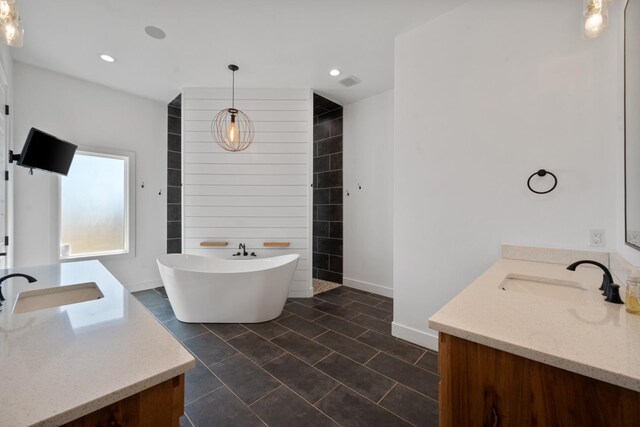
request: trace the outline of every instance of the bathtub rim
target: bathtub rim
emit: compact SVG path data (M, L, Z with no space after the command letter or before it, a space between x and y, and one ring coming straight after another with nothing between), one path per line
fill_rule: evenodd
M212 274L243 274L255 272L266 271L277 268L279 268L292 262L299 261L301 255L296 253L297 254L287 254L263 258L245 259L230 259L211 257L202 255L186 254L167 254L161 255L156 258L157 263L167 268L178 271L189 272ZM185 256L219 261L223 263L232 263L245 262L250 263L258 261L275 260L283 259L283 262L261 268L244 269L237 271L223 271L219 270L215 271L196 269L190 269L170 265L163 261L163 258L179 258ZM284 258L290 258L285 261Z

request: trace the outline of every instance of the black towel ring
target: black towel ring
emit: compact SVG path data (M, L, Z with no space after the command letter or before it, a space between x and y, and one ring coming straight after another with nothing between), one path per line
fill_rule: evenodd
M551 172L548 171L543 169L540 169L540 170L532 174L529 178L527 182L527 185L530 191L537 194L546 194L552 192L556 187L558 183L558 181L556 175ZM553 177L554 181L554 183L550 190L544 191L537 191L532 188L530 183L532 178L537 175L538 176L543 177L547 175L547 174L551 175Z

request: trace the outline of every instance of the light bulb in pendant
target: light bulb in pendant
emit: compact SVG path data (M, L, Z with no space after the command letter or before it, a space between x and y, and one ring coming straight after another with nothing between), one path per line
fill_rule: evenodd
M601 33L604 28L604 19L601 13L596 13L587 17L585 24L585 36L589 38L595 38Z
M227 138L229 142L232 147L237 147L239 142L239 131L238 127L236 123L236 116L232 114L231 117L231 121L227 129Z
M8 43L11 44L11 43L16 37L17 33L17 29L14 23L10 22L5 25L5 37Z

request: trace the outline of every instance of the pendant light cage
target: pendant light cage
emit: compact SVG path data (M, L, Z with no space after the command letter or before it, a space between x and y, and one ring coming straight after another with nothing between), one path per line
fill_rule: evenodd
M254 127L252 122L248 116L240 110L233 108L228 108L217 113L212 122L211 126L211 130L214 140L222 148L227 151L236 152L245 150L252 143L254 135ZM238 134L237 142L230 138L228 131L233 121L235 123Z
M235 72L240 68L232 64L227 67L232 71L232 106L222 110L216 114L211 123L211 131L214 141L222 148L227 151L234 152L244 151L253 141L255 131L251 119L243 112L235 108Z

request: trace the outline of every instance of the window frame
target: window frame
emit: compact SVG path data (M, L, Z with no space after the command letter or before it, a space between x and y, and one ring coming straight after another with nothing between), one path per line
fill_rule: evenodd
M58 227L56 239L56 257L59 262L70 262L84 260L110 260L131 258L135 257L135 184L135 152L100 147L84 146L78 146L76 154L105 158L124 159L125 161L125 250L121 251L87 253L83 254L68 256L63 256L61 252L62 238L62 224L63 220L62 205L62 187L64 176L59 175L57 181L57 201Z

